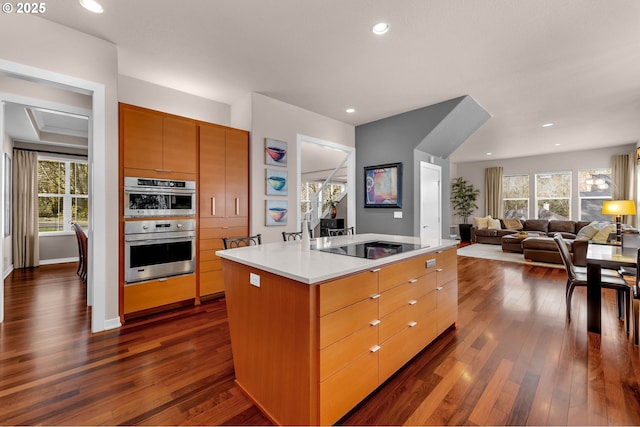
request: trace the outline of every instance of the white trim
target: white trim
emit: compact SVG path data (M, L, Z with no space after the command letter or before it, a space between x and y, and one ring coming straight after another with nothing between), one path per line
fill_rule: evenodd
M88 264L87 281L87 295L88 305L92 305L91 332L103 331L114 324L111 318L108 322L106 318L106 256L108 249L106 243L107 222L106 213L107 202L106 179L106 90L105 85L39 68L0 59L0 73L4 73L14 77L40 83L44 82L57 87L92 96L92 110L89 115L90 121L88 156L90 172L89 223L88 236L89 240L88 251L88 259L94 260ZM0 312L0 321L3 321L4 311ZM3 125L0 129L0 136L4 131ZM42 102L38 104L45 106L47 102ZM3 255L1 248L0 255Z
M3 280L7 278L14 270L14 267L12 263L9 268L4 272L3 273Z
M40 260L39 263L41 265L49 265L65 263L78 262L80 258L76 257L67 257L69 258L48 259L44 260Z
M108 330L113 329L120 328L122 325L118 316L117 318L107 319L105 319L104 324L104 330Z

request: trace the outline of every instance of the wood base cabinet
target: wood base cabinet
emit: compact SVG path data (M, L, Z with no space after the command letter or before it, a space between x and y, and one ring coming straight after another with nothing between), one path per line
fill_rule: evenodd
M165 279L148 281L124 286L124 314L129 314L159 307L182 301L192 300L196 297L195 290L196 279L194 273L189 275L170 277Z
M226 259L222 261L236 382L273 422L284 425L330 425L336 422L457 320L457 277L456 248L420 255L376 268L313 285L303 283ZM260 276L260 287L249 284L250 273Z

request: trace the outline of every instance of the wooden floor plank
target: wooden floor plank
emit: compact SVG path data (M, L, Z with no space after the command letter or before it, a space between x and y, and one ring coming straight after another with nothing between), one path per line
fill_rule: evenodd
M566 321L564 302L565 271L560 269L459 257L459 317L456 328L449 330L340 421L344 425L395 425L406 424L449 425L640 425L640 351L617 318L614 292L603 291L603 334L595 339L586 333L586 292L578 287L573 298L571 323ZM235 384L225 302L224 298L129 321L121 329L95 334L90 333L91 311L85 305L86 293L72 263L13 272L5 281L5 322L0 325L0 425L270 425L268 421Z

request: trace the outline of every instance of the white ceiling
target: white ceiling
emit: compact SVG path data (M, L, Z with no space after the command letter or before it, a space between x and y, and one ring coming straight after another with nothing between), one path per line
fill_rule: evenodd
M358 125L464 95L472 97L493 116L450 157L453 162L515 157L635 143L640 137L640 2L631 0L270 0L133 0L125 1L101 0L106 12L97 16L82 9L76 0L51 2L41 17L113 42L118 46L119 73L229 104L250 92L257 92L341 121ZM369 29L378 21L390 22L391 30L386 36L374 36ZM555 127L542 129L542 123L555 122ZM354 114L344 113L347 106L357 109Z

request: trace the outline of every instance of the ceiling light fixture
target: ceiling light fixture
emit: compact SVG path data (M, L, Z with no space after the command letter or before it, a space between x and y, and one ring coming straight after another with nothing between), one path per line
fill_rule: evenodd
M375 24L372 28L372 32L377 35L381 35L384 34L388 32L390 27L388 23L382 22Z
M80 4L86 9L94 13L103 13L103 7L95 0L79 0Z
M548 123L546 123L541 126L544 128L546 128L554 126L554 123L550 122Z
M347 108L345 111L350 114L355 112L355 109L353 108Z
M488 156L490 156L494 153L490 152L487 152L486 155Z

